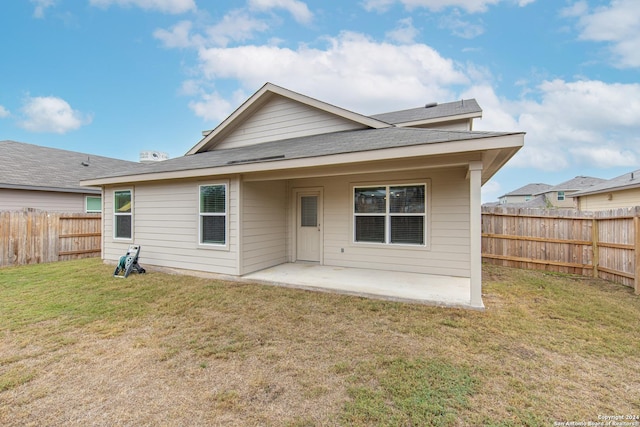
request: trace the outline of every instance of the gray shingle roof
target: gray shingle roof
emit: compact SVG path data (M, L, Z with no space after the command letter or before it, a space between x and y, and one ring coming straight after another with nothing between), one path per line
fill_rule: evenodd
M482 110L475 99L464 100L440 104L427 108L423 107L404 110L373 115L369 117L391 124L398 124L444 117L473 113L481 113Z
M552 188L552 185L541 183L531 183L510 192L500 197L511 196L524 196L538 194L546 192L548 189Z
M604 192L608 192L616 190L630 189L633 188L640 187L640 169L639 169L608 180L604 180L600 183L572 194L573 197L591 194L595 194Z
M101 175L95 175L91 178L107 178L120 176L189 170L243 164L280 161L368 151L390 148L494 137L513 134L501 132L457 131L391 127L389 128L346 131L280 140L249 146L225 149L220 149L189 155L152 164L138 164L120 173L112 173Z
M544 191L540 191L538 194L549 192L564 191L574 191L585 190L595 185L605 182L606 180L599 178L584 176L578 176L562 183L556 185Z
M133 162L76 152L45 147L12 141L0 141L0 188L34 189L69 192L96 192L96 188L81 187L78 181L98 175L111 173L130 168L138 163ZM88 163L88 166L83 166L83 162Z

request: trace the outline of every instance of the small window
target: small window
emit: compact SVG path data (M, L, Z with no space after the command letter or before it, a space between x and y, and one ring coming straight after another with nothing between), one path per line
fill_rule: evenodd
M97 196L87 196L85 199L85 212L88 213L98 213L102 212L102 201L101 197Z
M557 194L557 200L560 201L564 201L565 199L565 192L563 191L558 191Z
M114 191L114 238L119 239L132 239L132 190Z
M227 188L226 184L221 184L217 185L204 185L200 186L200 206L199 210L200 224L200 244L215 245L226 245L227 241Z
M426 184L417 184L415 185L404 185L361 187L354 187L354 242L360 242L391 244L425 245L426 209Z

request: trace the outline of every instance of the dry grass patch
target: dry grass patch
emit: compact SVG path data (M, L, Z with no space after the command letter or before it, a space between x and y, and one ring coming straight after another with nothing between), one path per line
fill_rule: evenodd
M640 333L640 301L629 289L606 282L568 276L484 266L486 312L447 309L250 284L228 283L191 277L151 273L120 280L111 278L111 268L94 259L0 270L0 425L270 425L301 426L324 425L514 425L546 426L556 421L597 421L598 414L639 414L640 406L639 358L637 340Z

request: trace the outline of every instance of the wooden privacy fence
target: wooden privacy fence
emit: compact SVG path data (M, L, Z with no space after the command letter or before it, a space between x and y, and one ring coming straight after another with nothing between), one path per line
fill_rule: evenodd
M0 211L0 267L14 265L32 264L100 256L101 250L101 214L89 213L63 213L25 210L26 211Z
M605 279L623 284L634 288L636 293L640 293L640 207L597 212L563 211L497 207L482 207L482 257L485 262L518 268L537 269L577 274Z

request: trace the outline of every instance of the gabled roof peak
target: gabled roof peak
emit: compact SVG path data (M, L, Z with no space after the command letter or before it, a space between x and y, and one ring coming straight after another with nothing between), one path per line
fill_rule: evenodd
M377 119L353 112L282 87L269 82L267 82L215 128L211 131L204 131L202 140L186 153L188 155L208 150L216 146L220 139L231 130L239 123L249 117L267 102L275 96L280 96L288 99L308 106L343 118L367 127L376 129L390 127L388 123Z

